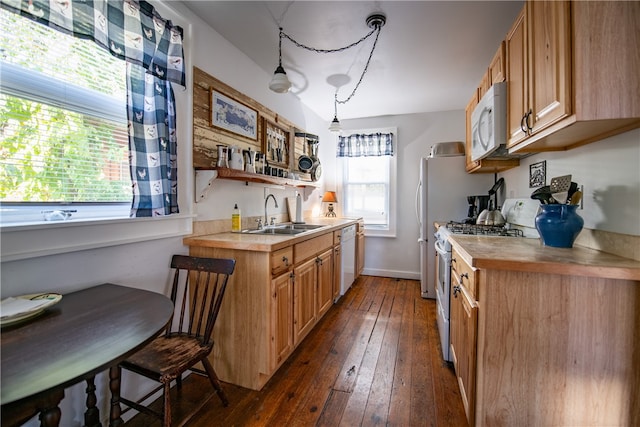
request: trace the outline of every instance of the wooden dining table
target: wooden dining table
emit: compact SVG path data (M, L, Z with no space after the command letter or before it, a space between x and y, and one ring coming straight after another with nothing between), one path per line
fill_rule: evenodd
M159 293L112 284L104 284L63 295L62 300L35 318L3 328L0 334L1 346L0 400L2 426L20 425L39 413L41 426L59 426L61 413L58 406L64 395L65 388L83 381L87 383L85 426L101 426L95 391L94 376L110 368L110 390L119 389L120 376L117 364L141 348L165 328L171 317L173 305L170 299ZM121 425L119 406L110 412L110 425Z

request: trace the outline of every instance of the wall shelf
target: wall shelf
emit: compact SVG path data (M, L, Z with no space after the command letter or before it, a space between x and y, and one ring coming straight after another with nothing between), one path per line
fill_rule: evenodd
M270 185L284 186L300 188L305 188L310 187L317 188L318 184L316 182L277 177L247 172L229 168L217 167L203 169L202 168L196 169L196 203L206 198L209 191L214 180L219 179L223 179L256 183ZM199 171L208 171L213 172L213 176L199 178Z

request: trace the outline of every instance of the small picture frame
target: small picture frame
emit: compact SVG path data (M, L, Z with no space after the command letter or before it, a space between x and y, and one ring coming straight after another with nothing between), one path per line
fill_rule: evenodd
M257 140L258 122L258 115L257 111L249 107L218 91L210 89L211 109L211 122L213 126L223 129L253 140Z
M535 163L531 164L529 168L530 169L529 174L529 188L543 187L546 183L546 161L542 161Z

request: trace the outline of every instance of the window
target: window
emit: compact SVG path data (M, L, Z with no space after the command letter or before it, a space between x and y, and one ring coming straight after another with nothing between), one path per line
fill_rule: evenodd
M0 87L0 201L2 205L2 223L28 222L61 217L42 214L52 210L66 210L75 218L86 216L128 217L132 197L127 136L125 62L114 57L91 41L75 38L4 10L0 10L0 25L4 30L0 35L2 79ZM93 207L97 214L89 213Z
M367 235L390 236L395 236L396 208L395 202L396 156L385 155L383 156L349 157L338 157L338 164L341 171L342 179L341 190L343 215L347 217L362 217L365 222ZM379 131L366 130L356 133L369 134ZM391 130L385 129L387 133L397 134L395 129Z

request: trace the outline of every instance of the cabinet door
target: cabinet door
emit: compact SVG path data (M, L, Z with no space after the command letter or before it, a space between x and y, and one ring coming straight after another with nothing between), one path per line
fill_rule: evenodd
M357 247L356 260L356 273L354 279L356 279L362 274L364 269L365 255L365 239L364 230L357 233L357 239L356 243Z
M522 128L524 117L529 111L527 95L527 86L526 82L527 76L527 62L526 33L527 29L525 7L518 16L507 36L506 41L507 67L507 107L508 105L507 129L508 147L516 144L528 136Z
M333 283L333 299L335 300L340 296L341 273L342 260L341 257L342 254L341 249L341 245L337 245L334 247L334 251L333 268L334 272Z
M329 249L318 256L316 260L317 266L317 318L320 319L323 314L332 306L333 300L333 276L333 249Z
M528 23L529 27L528 32L529 67L530 75L528 79L529 91L529 106L533 112L532 134L567 116L571 113L571 80L570 11L568 1L529 1L527 5Z
M467 171L470 171L474 169L479 165L479 161L472 161L472 127L471 118L473 111L477 105L479 101L478 96L478 90L476 89L473 94L465 110L466 118L466 142L465 146L466 168Z
M293 295L293 278L292 273L288 272L273 279L271 286L271 295L272 301L270 329L271 331L271 369L274 370L286 359L293 349L293 326L292 319L293 315L292 311Z
M316 318L316 302L315 304L317 275L316 258L313 258L305 262L294 268L294 283L293 287L294 291L294 345L298 344L314 326Z
M462 398L469 425L474 425L475 407L476 353L477 329L477 320L478 316L476 303L471 298L465 287L459 285L458 278L452 278L452 293L450 319L450 349Z
M489 76L490 86L496 83L503 82L506 80L505 65L505 43L503 40L500 45L491 62L489 68Z

